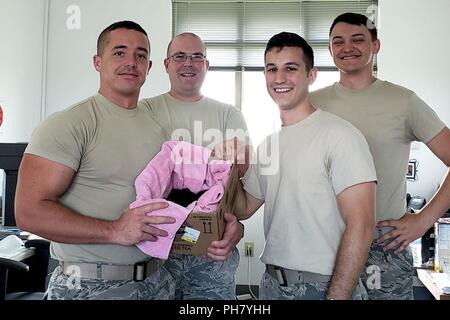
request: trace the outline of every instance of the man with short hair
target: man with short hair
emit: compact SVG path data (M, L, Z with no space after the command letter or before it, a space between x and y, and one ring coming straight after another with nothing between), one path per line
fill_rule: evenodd
M156 155L167 136L164 128L160 127L148 110L137 106L140 89L151 66L149 40L145 31L137 23L130 21L121 21L112 24L103 31L98 39L97 53L93 60L95 69L100 73L100 88L98 94L52 115L35 130L25 152L19 171L15 207L17 225L23 229L51 240L51 256L60 261L50 280L47 292L49 299L171 299L175 287L171 277L161 269L161 262L144 254L134 245L142 241L154 241L159 237L167 236L167 232L158 228L159 224L174 223L174 218L146 214L168 206L163 203L155 203L132 209L127 208L136 198L134 184L135 178L145 167L150 157Z
M176 36L169 44L164 64L170 80L170 91L159 96L143 100L142 104L151 110L164 127L171 131L171 140L183 140L212 149L225 140L229 140L236 137L243 141L247 140L247 127L241 112L235 107L223 103L202 95L201 90L209 65L206 55L206 47L201 38L192 33L184 33ZM235 275L239 262L239 254L236 245L243 236L243 227L232 213L226 213L224 217L226 222L224 237L219 241L214 241L208 249L207 256L197 256L171 253L165 266L176 280L176 299L235 299Z
M282 126L281 130L267 137L258 147L256 164L252 164L242 180L243 187L239 188L236 213L239 218L246 219L252 215L264 204L264 222L265 244L261 259L267 266L260 285L260 299L363 299L365 291L359 280L371 244L371 232L374 228L375 170L368 146L362 134L347 122L331 114L316 108L310 103L308 88L316 78L317 70L314 66L313 50L303 38L294 33L282 32L272 37L268 42L265 53L265 74L267 90L279 109ZM271 163L279 164L277 170L272 169Z
M412 91L394 84L376 78L373 72L373 62L380 49L380 42L375 24L364 15L353 13L345 13L335 18L330 29L329 50L340 73L340 81L326 88L311 93L311 101L318 107L342 117L361 130L368 142L373 157L378 179L376 204L378 228L375 233L365 271L362 275L363 282L367 289L370 299L413 299L413 258L408 244L423 235L450 206L450 179L448 173L438 192L419 214L406 213L406 177L411 141L422 141L446 166L450 166L450 131L431 108Z

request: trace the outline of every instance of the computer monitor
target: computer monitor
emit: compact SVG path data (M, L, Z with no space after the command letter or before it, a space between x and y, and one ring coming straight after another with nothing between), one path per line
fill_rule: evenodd
M0 143L0 169L3 169L4 175L2 190L2 224L5 226L15 226L16 224L14 212L14 203L17 180L18 169L23 156L24 151L28 143Z

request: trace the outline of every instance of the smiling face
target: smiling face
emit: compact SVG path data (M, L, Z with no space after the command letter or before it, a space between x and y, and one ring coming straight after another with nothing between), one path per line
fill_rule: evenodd
M100 72L101 83L99 92L114 103L121 105L120 101L131 99L137 101L141 87L144 83L149 70L151 66L149 59L150 50L148 38L142 32L123 28L111 31L108 35L104 46L99 54L94 57L94 65L96 70Z
M201 98L201 90L209 65L209 63L206 58L202 61L192 61L191 55L197 56L201 55L206 56L206 52L205 45L199 37L191 34L185 34L177 36L173 39L168 50L168 57L163 61L170 80L171 85L170 94L176 98L183 100L195 101ZM173 56L182 54L188 56L185 62L178 62L174 60Z
M380 46L379 39L373 40L369 31L365 25L354 25L343 22L339 22L334 27L331 33L329 49L335 64L340 71L347 74L366 73L372 74L374 56L379 52Z
M274 48L267 52L265 59L265 70L266 86L269 94L278 106L280 110L290 110L301 106L307 99L309 85L313 83L316 77L317 70L313 67L308 73L305 63L303 49L296 47L283 47L282 49L278 48Z

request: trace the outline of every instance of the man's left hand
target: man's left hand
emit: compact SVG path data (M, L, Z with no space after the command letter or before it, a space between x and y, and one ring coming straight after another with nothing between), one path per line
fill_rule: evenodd
M398 254L402 251L413 241L421 237L430 227L426 225L421 221L420 213L416 214L405 213L405 215L401 219L397 220L387 220L379 222L377 226L380 227L393 227L394 229L377 239L377 243L381 244L387 240L391 240L384 248L385 252L391 249L397 248L394 253Z
M250 162L254 156L252 147L237 138L226 140L214 146L213 150L211 151L210 160L230 160L237 163L238 167L238 174L239 178L243 177L249 167Z
M218 241L213 241L210 245L207 251L207 256L212 259L218 261L223 261L227 259L233 248L235 248L238 242L240 241L244 234L244 230L243 225L239 223L235 215L231 213L225 213L224 216L225 224L226 222L224 233L222 240Z

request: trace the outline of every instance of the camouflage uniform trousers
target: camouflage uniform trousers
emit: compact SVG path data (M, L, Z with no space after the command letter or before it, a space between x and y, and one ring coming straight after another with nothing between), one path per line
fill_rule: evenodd
M235 276L239 261L239 253L237 248L234 248L227 259L224 261L216 261L211 259L206 256L200 256L177 254L171 254L166 262L164 266L171 274L175 280L176 284L175 299L180 300L196 300L200 299L207 300L232 300L236 299L235 284Z
M259 293L259 299L262 300L325 300L330 281L326 282L304 282L303 279L302 272L299 272L299 279L298 283L292 283L287 286L281 286L276 278L274 278L265 271L260 282ZM352 300L367 300L367 293L360 279L353 293Z
M369 257L366 264L366 268L361 277L363 283L367 290L370 300L413 300L413 278L414 270L412 253L409 246L398 255L392 249L386 252L382 251L384 246L373 242L369 253Z
M50 279L48 288L46 294L48 300L144 300L163 299L167 300L172 299L175 288L175 284L173 279L167 271L162 267L142 281L136 282L132 280L110 280L81 278L70 275L63 274L59 265L54 271Z

